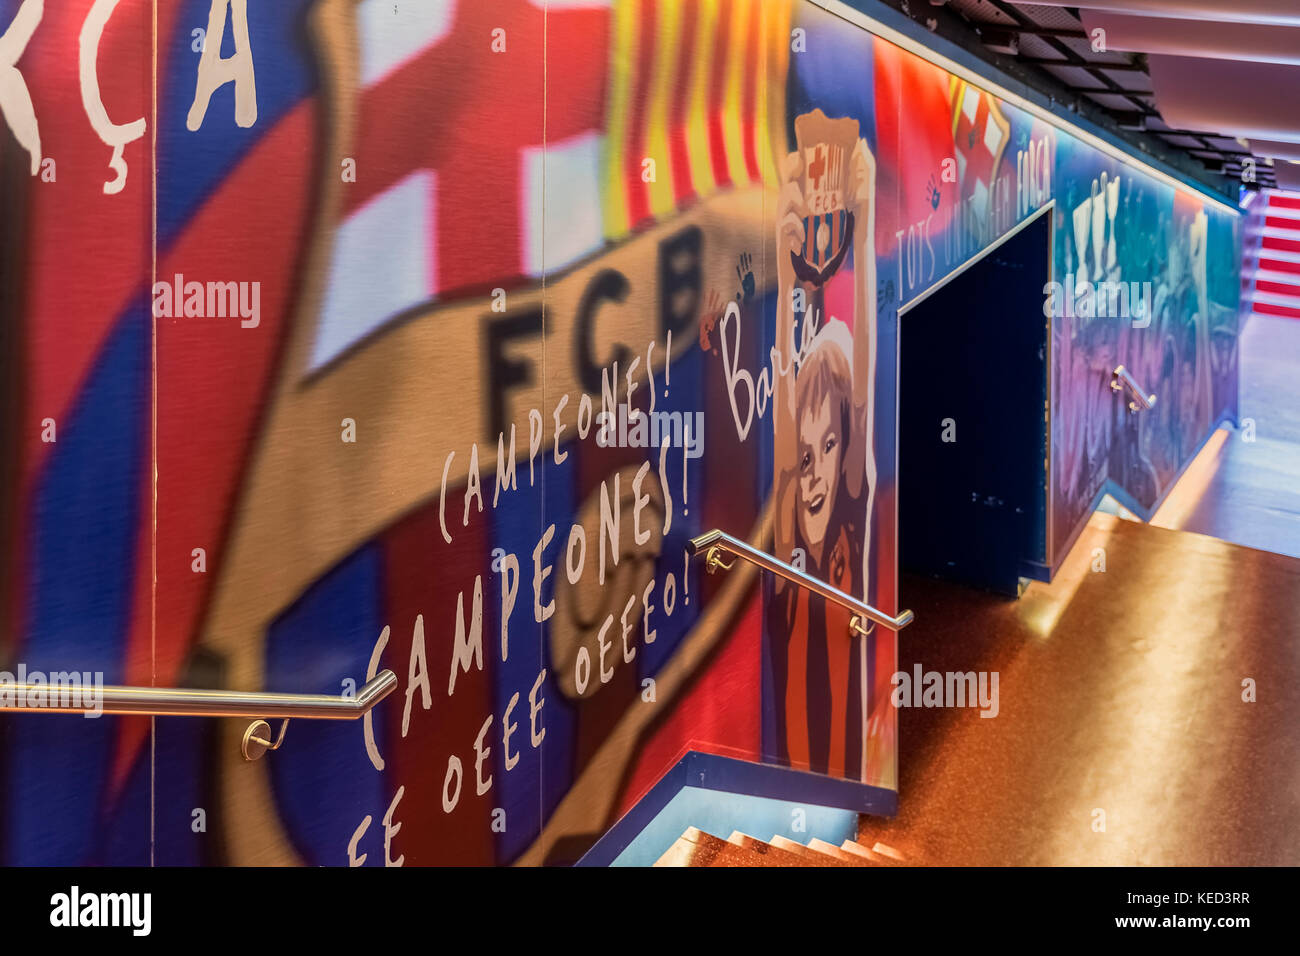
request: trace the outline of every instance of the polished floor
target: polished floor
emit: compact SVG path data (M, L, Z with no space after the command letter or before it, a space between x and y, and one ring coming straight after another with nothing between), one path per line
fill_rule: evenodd
M914 864L1188 865L1300 864L1300 560L1194 534L1158 528L1098 513L1093 518L1052 585L1035 584L1016 602L948 583L905 576L902 597L918 618L900 637L900 670L997 671L1000 713L990 720L974 709L903 709L900 716L900 812L893 821L864 817L859 843L886 845Z
M1215 435L1151 520L1155 526L1199 532L1248 546L1300 557L1300 373L1300 320L1255 314L1246 321L1239 342L1240 380L1240 415L1244 429L1224 429Z

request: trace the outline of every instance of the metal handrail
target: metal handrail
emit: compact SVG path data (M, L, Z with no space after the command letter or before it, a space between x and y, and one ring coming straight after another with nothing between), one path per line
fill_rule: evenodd
M718 529L714 529L689 540L686 549L693 557L705 553L708 570L731 567L717 556L720 551L732 554L846 608L862 618L897 631L911 623L915 619L912 610L904 610L896 617L891 616L746 543ZM861 634L866 632L860 625L855 627Z
M67 713L160 716L225 717L257 718L244 734L243 751L247 759L256 759L266 750L278 749L283 740L289 719L353 720L363 716L398 686L395 672L385 669L363 685L354 697L342 696L134 686L102 686L87 694L84 686L72 694L67 686L25 683L4 685L0 694L0 713ZM284 719L277 741L270 741L269 726L262 718Z
M28 703L35 698L57 698L61 689L49 685L9 684L0 700L0 712L51 713L95 713L169 716L292 718L346 720L361 717L397 687L397 677L391 670L384 670L362 687L355 697L321 695L127 686L104 686L98 690L98 707L94 702L54 703L43 705Z
M1128 403L1130 410L1135 412L1149 410L1154 407L1157 401L1156 395L1149 393L1139 385L1127 368L1123 365L1119 365L1113 372L1111 386L1112 390L1118 392L1127 387L1134 399Z

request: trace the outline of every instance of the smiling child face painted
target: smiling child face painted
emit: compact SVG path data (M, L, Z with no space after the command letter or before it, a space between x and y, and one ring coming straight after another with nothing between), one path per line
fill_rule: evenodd
M797 510L800 538L820 557L838 491L843 443L837 404L833 403L830 395L825 395L820 402L802 412L799 422L799 505Z

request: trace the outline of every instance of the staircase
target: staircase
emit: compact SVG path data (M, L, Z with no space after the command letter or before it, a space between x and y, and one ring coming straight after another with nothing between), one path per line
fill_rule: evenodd
M1267 193L1257 267L1250 287L1245 290L1251 301L1253 313L1300 319L1300 193L1289 193L1275 190Z
M839 846L814 838L804 844L778 834L766 842L735 830L726 840L691 826L654 865L660 867L819 867L898 866L902 861L892 856L895 852L878 844L872 849L848 839Z

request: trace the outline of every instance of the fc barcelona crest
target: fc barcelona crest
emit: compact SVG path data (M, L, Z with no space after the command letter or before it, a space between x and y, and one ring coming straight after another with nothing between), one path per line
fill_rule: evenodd
M855 216L849 210L852 188L851 173L853 152L859 140L859 121L852 118L829 119L819 108L795 118L796 146L804 164L800 184L809 215L804 219L805 239L801 252L790 251L794 272L799 280L817 287L823 286L840 267L852 243Z

